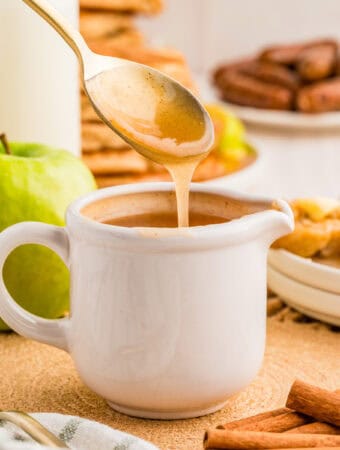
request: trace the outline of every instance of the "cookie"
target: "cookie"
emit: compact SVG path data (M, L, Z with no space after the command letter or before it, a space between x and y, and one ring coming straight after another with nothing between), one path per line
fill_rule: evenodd
M106 187L115 185L151 181L172 181L170 174L160 166L159 166L156 172L149 168L148 172L142 174L124 173L96 176L96 180L99 187ZM202 161L196 170L192 181L203 181L222 176L226 174L225 166L214 154L210 154L206 159Z
M108 175L124 173L145 173L148 169L148 164L147 160L135 151L131 149L125 150L106 150L98 152L86 153L83 154L82 158L85 163L93 173L95 175Z
M117 185L143 182L156 181L172 181L170 176L167 172L155 173L150 172L143 174L133 174L129 173L113 175L105 176L99 176L95 177L98 187L101 188L113 186Z
M159 13L163 8L163 4L162 0L80 0L80 7L82 8L94 10L124 11L128 11L136 13L140 13L153 14Z
M173 63L175 62L185 64L185 59L179 51L169 48L152 49L144 46L138 47L128 47L117 44L113 41L101 40L103 41L94 41L92 44L93 51L108 56L112 56L119 57L151 66L155 64L166 63Z
M99 117L93 108L91 104L86 95L82 92L81 95L81 118L83 123L102 123L101 119Z
M82 126L82 146L83 152L88 153L93 152L97 152L104 149L127 149L131 147L119 136L115 133L104 123L100 122L101 123L84 123Z
M84 11L80 13L80 31L86 40L93 40L105 37L115 36L115 34L134 29L133 18L132 14L105 12L92 12Z
M104 40L100 42L93 42L90 44L92 51L109 56L113 56L127 59L147 65L161 71L193 91L197 92L190 70L182 54L175 50L166 48L162 49L149 49L143 46L125 46L119 45L118 41L110 40Z
M122 30L113 34L109 36L99 37L93 40L87 39L86 41L91 50L97 53L101 54L105 54L101 49L108 45L120 47L132 47L137 48L143 45L145 40L144 36L139 30L133 29ZM109 55L112 56L117 56L115 55Z

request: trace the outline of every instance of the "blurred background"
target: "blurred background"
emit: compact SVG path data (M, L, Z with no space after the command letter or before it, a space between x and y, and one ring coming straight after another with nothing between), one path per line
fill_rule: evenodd
M340 94L340 86L334 89L337 104L322 114L304 114L291 105L282 112L271 107L246 109L237 102L222 102L220 98L229 94L230 86L221 91L213 80L213 73L224 64L250 56L255 59L265 47L277 44L303 43L317 39L331 38L337 44L339 38L340 0L207 0L126 0L122 2L115 0L50 0L75 26L80 25L80 30L91 49L98 53L125 58L149 65L166 73L193 91L207 104L218 106L210 109L220 140L209 157L203 162L195 174L194 181L216 182L233 188L286 197L321 195L340 197L338 170L340 166ZM84 93L79 87L77 62L73 54L56 33L27 8L21 0L1 0L0 9L2 20L0 35L0 56L3 69L0 74L0 122L12 140L35 141L59 146L81 156L93 173L100 187L132 182L169 179L168 173L161 167L146 161L104 125L95 114ZM299 76L294 68L285 66L284 70L294 77ZM334 70L323 81L339 77L339 73ZM260 98L266 85L260 84ZM247 98L241 93L241 101ZM53 59L49 55L53 48Z
M274 44L291 43L326 37L339 38L340 1L334 0L278 0L274 2L270 0L165 0L164 12L153 19L142 17L137 23L155 46L174 46L182 51L188 59L203 98L208 101L216 100L216 93L211 87L211 73L220 64L226 61L256 54L264 47ZM266 168L256 182L256 190L262 193L269 193L291 197L299 195L325 195L340 196L340 185L337 174L340 164L340 121L339 126L328 129L276 129L272 127L263 128L258 124L247 124L247 132L250 140L261 150ZM240 188L247 187L241 183Z
M175 46L186 54L192 68L197 72L207 72L226 59L238 58L242 55L252 54L270 43L280 43L312 39L325 36L340 37L339 21L340 17L340 2L335 0L187 0L164 0L164 10L162 14L153 18L139 18L139 24L142 30L155 45Z

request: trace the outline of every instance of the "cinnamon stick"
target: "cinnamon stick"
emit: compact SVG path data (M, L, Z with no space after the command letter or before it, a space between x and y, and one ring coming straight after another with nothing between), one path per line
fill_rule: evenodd
M321 422L326 422L339 427L340 425L340 392L332 392L303 382L298 380L293 383L287 399L286 406L299 412L312 417Z
M280 299L276 298L269 298L267 302L267 316L270 317L274 315L283 309L284 305L284 304Z
M250 431L261 431L282 433L295 428L309 423L312 419L308 417L298 413L294 412L288 412L288 413L278 416L274 418L269 418L257 424L254 424L247 429Z
M327 434L340 435L340 428L330 424L321 422L315 422L297 427L296 428L285 431L287 433L294 433L315 434Z
M292 412L289 408L278 408L280 409L273 410L258 414L254 416L248 417L231 422L226 423L217 427L219 429L227 429L231 430L242 429L247 429L248 426L253 424L258 423L267 419L272 418Z
M247 431L237 431L210 429L205 433L204 440L204 449L283 449L321 447L340 447L340 436L313 434L295 434L263 432Z
M311 418L295 412L287 408L282 408L271 411L248 418L218 426L217 429L236 430L259 431L268 432L283 432L309 423L313 419Z

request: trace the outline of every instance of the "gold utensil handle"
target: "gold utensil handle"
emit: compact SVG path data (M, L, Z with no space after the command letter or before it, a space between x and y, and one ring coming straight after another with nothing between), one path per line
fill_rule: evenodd
M30 436L38 443L44 445L54 448L69 448L67 445L50 432L44 427L36 420L27 414L22 412L12 411L5 412L0 410L0 420L2 420L10 422L17 426L24 431Z
M73 50L76 54L82 66L83 66L83 60L87 54L91 53L81 34L55 9L45 0L22 0L25 3L53 27Z

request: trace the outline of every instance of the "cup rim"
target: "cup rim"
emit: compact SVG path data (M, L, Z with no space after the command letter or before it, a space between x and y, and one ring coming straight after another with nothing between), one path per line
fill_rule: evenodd
M99 233L103 236L112 236L125 241L145 242L149 244L162 242L170 245L183 244L190 247L194 244L192 238L199 238L203 241L209 239L210 244L212 239L220 242L222 237L232 243L236 243L242 240L248 240L253 237L253 233L249 233L249 227L259 222L260 214L263 220L267 220L272 217L285 215L290 226L293 221L291 209L285 201L263 196L251 195L239 192L215 185L209 185L201 183L192 183L190 187L191 192L205 193L223 196L241 201L266 203L271 207L275 201L280 210L270 209L246 215L228 222L184 228L164 228L162 233L156 236L151 233L141 233L141 230L161 230L150 228L135 228L104 224L91 219L81 214L81 209L93 202L114 196L137 193L150 192L174 192L174 182L151 182L149 183L137 183L110 187L97 190L80 197L69 206L66 213L66 228L73 230L77 227L82 227L82 232Z

